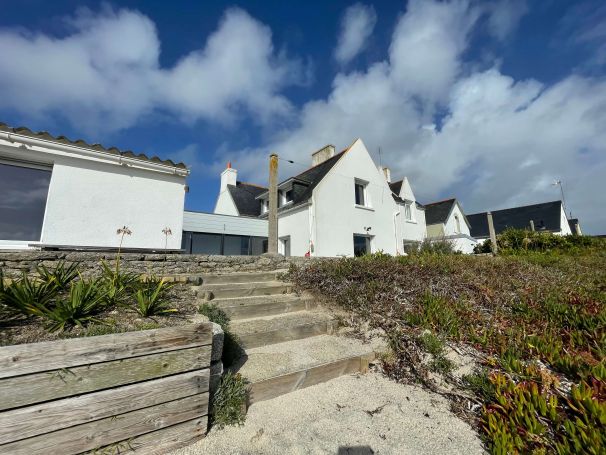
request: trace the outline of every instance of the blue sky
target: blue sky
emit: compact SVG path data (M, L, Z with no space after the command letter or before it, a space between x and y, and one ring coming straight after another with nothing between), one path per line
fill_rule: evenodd
M192 166L186 208L211 211L216 198L220 171L231 160L241 180L265 184L266 157L271 150L297 162L281 166L283 176L300 172L310 163L310 153L329 142L341 149L360 136L378 161L377 150L396 178L408 175L421 203L456 195L468 213L557 199L560 193L550 182L562 179L569 208L588 233L606 233L605 189L606 167L606 5L603 1L471 1L297 2L268 1L247 3L126 1L122 2L3 0L0 24L0 121L14 125L180 160Z

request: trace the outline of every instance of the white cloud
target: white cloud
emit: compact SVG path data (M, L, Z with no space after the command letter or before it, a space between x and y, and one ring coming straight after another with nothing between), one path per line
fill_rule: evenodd
M528 11L528 6L526 0L499 0L488 5L489 15L488 20L489 32L499 40L504 40L514 32L520 20Z
M606 81L573 75L549 87L534 79L517 81L494 68L472 71L465 67L462 57L475 26L488 11L479 11L466 2L456 1L447 2L411 1L408 10L398 23L393 36L388 60L374 64L363 72L340 73L334 78L332 91L326 98L308 102L300 109L298 126L278 130L262 147L225 153L245 178L263 183L266 179L265 168L258 165L266 161L267 149L300 163L310 163L310 153L326 143L344 147L360 136L373 154L381 146L383 162L391 166L393 177L409 176L421 203L452 195L459 197L468 213L522 204L559 199L559 190L548 184L557 178L564 182L569 207L589 232L606 231L606 215L597 202L604 190L606 172ZM284 174L293 174L303 170L301 166L282 163ZM435 122L433 113L439 108L447 114Z
M160 45L154 23L138 11L124 9L117 11L106 6L98 15L84 9L67 21L71 33L61 38L13 29L0 31L0 52L5 63L0 66L0 108L11 108L30 116L48 116L56 114L64 116L80 130L116 130L130 127L147 115L163 109L190 122L200 119L223 122L232 120L237 112L252 111L257 121L263 122L275 116L287 116L292 110L290 102L278 92L286 85L298 83L301 79L301 67L297 61L290 60L274 50L269 29L240 9L228 9L217 29L208 38L203 48L193 51L171 68L161 68L159 64Z
M342 65L347 64L363 50L376 24L377 18L373 7L357 3L348 7L343 16L341 23L341 29L334 55L336 60Z

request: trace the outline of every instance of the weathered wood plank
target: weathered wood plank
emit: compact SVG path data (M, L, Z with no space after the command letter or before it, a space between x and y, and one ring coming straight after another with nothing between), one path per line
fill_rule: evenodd
M169 427L139 436L115 444L125 449L119 453L135 453L139 455L164 455L168 452L193 443L201 439L205 436L207 429L208 415L203 417L185 422ZM92 452L88 452L92 455L99 455ZM102 448L99 452L104 453Z
M120 414L201 393L207 392L209 388L210 369L205 369L102 391L53 401L2 412L0 412L0 444L28 438L38 435Z
M76 454L105 446L186 421L199 418L207 414L208 406L208 393L204 393L111 417L22 440L6 444L0 446L0 454L23 455L43 455L54 454L69 455Z
M364 356L356 356L331 363L321 365L311 368L275 377L252 384L250 388L249 399L249 404L277 397L290 392L324 382L343 375L360 371L367 362Z
M14 376L115 360L136 356L169 351L190 347L208 345L212 343L212 332L211 325L206 323L181 326L99 336L10 346L0 347L0 379Z
M211 352L211 345L199 347L101 363L10 378L0 379L0 410L8 409L114 387L184 372L207 368L210 364Z

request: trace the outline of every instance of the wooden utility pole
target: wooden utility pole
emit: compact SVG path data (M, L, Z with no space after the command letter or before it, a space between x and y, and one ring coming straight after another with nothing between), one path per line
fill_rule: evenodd
M535 231L535 227L534 222L533 220L530 220L530 225L531 231L535 232L533 231Z
M494 226L492 214L491 212L487 212L487 218L489 231L491 242L491 247L493 255L496 255L498 251L497 241Z
M268 220L268 254L278 254L278 220L277 216L278 204L278 192L277 188L278 182L277 183L278 175L278 154L271 154L269 162L269 197Z

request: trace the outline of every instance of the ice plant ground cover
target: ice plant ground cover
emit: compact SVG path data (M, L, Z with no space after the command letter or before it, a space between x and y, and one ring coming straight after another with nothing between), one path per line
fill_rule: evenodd
M456 384L472 392L480 405L475 412L464 410L453 393L453 406L473 420L492 453L605 453L606 442L606 244L591 240L584 245L538 252L526 249L510 249L507 255L497 257L430 254L395 258L379 254L360 258L313 262L303 267L292 267L289 274L297 287L322 295L353 314L355 320L383 330L390 343L392 354L384 359L384 369L389 376L399 381L418 381L433 389L436 371L455 383L449 372L452 366L443 355L445 345L470 347L478 354L479 369ZM433 362L423 361L429 353Z

